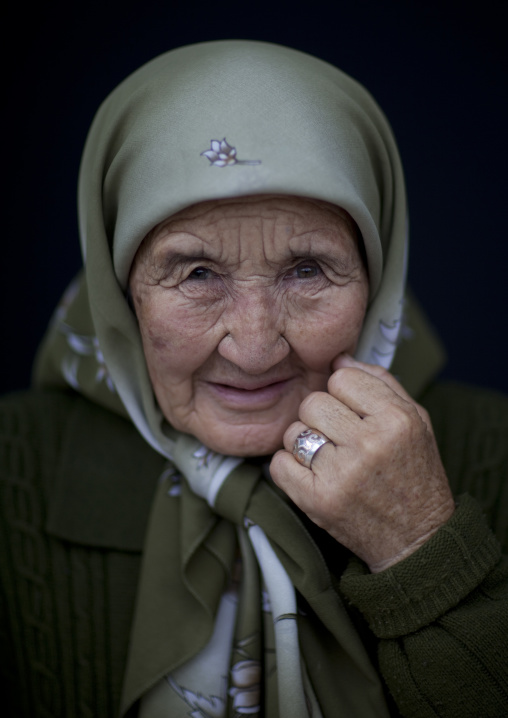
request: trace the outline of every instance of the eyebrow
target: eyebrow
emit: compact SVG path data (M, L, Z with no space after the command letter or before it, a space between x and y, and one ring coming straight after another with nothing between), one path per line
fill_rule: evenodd
M333 265L340 274L349 274L355 267L355 262L352 262L350 256L337 256L321 250L310 248L306 251L290 250L292 259L311 259L332 265Z
M216 264L221 261L207 250L206 245L199 248L191 248L187 251L181 249L175 251L170 248L149 251L149 260L152 268L162 273L172 272L175 267L180 266L184 268L197 262L204 261ZM339 256L320 247L308 245L304 248L295 247L288 243L288 255L292 260L305 259L312 259L332 264L340 274L349 274L354 268L355 262L352 263L349 254L345 256Z
M178 266L184 269L189 266L197 262L205 261L215 263L216 259L207 254L206 251L191 251L187 253L180 251L174 252L170 250L157 252L150 252L149 264L154 272L158 275L163 276L171 272Z
M334 239L330 243L330 249L323 249L323 245L319 237L317 248L315 242L311 242L309 247L307 244L306 249L300 251L299 247L289 247L290 252L292 257L296 258L301 257L308 257L314 259L333 263L340 273L348 274L354 267L356 263L351 261L351 255L347 251L338 256L331 251L332 247L336 245ZM363 266L367 268L367 260L363 240L359 231L355 226L355 231L354 238L360 259ZM312 231L312 239L315 238L319 230ZM297 240L306 235L306 232L302 235L295 236L293 239ZM326 244L330 241L328 237L322 238Z

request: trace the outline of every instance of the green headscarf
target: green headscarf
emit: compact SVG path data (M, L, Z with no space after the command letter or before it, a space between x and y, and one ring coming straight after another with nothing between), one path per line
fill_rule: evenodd
M39 354L35 379L42 385L69 384L88 398L130 418L147 442L166 457L181 456L182 438L168 426L156 402L148 376L138 326L127 299L127 282L132 261L144 237L155 225L185 207L205 200L261 194L282 194L321 199L345 208L358 225L364 242L369 269L370 301L357 352L358 359L390 367L400 338L404 304L408 225L404 180L398 152L387 120L367 90L340 70L314 57L277 45L251 41L220 41L187 46L167 53L146 64L120 84L102 104L91 127L83 155L79 181L79 223L85 271L69 288ZM325 690L342 692L342 698L317 696L325 704L350 706L346 691L353 691L360 707L357 715L384 715L378 678L348 626L344 610L330 608L333 592L325 566L317 579L314 548L304 549L309 537L289 521L266 519L264 527L293 583L305 597L337 641L346 641L345 652L356 667L345 680ZM256 473L251 496L242 501L246 516L263 524L263 504L269 518L275 499L266 494L268 488ZM129 677L125 700L127 706L176 659L166 660L162 648L158 665L140 679ZM422 373L410 361L402 372L410 389L420 388L441 359L438 350L432 350ZM235 501L232 477L243 470L233 461L233 471L210 506L229 522L242 518L226 507L228 490ZM160 500L155 506L147 543L145 564L154 561L161 510ZM149 615L147 581L153 565L142 580L136 632L142 643L147 632L139 628L140 615ZM191 471L195 447L176 463L184 475ZM210 618L196 640L196 650L203 645L214 622ZM289 559L284 541L299 551L301 566ZM325 650L314 637L306 642L309 652ZM317 592L327 599L316 599L315 581L326 586ZM203 502L194 495L185 500Z
M44 384L66 381L93 400L130 416L145 439L163 454L170 452L170 442L148 378L137 323L125 297L130 266L141 241L156 224L184 207L209 199L258 194L284 194L323 199L347 210L360 228L368 259L371 300L357 352L358 359L390 367L400 335L406 268L407 240L407 208L402 168L391 130L381 110L362 86L336 68L314 57L281 46L251 41L221 41L188 46L167 53L146 64L120 84L103 103L94 120L85 146L79 180L79 224L87 277L70 290L40 356L36 378ZM214 146L226 159L214 159Z

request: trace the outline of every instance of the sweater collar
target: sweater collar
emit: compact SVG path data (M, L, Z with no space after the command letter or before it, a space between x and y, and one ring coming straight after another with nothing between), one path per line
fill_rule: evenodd
M71 542L98 547L131 551L141 551L143 544L150 508L159 478L167 466L167 460L155 452L144 440L130 422L86 400L80 399L75 402L63 432L61 457L57 469L55 483L51 492L46 529L52 535Z

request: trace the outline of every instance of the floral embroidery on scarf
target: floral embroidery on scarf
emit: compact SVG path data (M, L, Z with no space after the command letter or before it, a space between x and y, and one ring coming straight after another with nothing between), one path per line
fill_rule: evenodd
M199 693L194 692L180 685L169 675L165 677L171 687L193 711L189 714L190 718L223 718L225 709L225 701L224 697L214 696L207 697Z
M81 334L77 332L65 321L70 307L79 291L80 282L77 277L68 287L55 311L52 322L58 332L64 335L71 352L66 354L61 363L61 367L64 378L70 386L79 391L80 387L77 377L81 357L93 357L97 366L95 378L96 383L104 382L111 393L117 393L106 365L103 354L96 336Z
M204 445L201 445L192 455L194 458L199 459L198 464L198 469L207 468L212 460L217 454Z
M231 681L232 685L228 692L233 699L233 705L235 716L254 715L259 714L261 697L261 685L262 667L260 661L254 660L243 660L236 663L231 670ZM171 687L192 710L189 718L223 718L225 711L225 697L212 695L206 696L199 692L192 691L177 683L171 675L167 675L166 680Z
M166 480L171 482L171 485L166 494L171 497L176 497L181 495L181 488L182 476L172 464L169 464L164 470L159 478L159 483L165 482Z
M233 697L233 707L238 716L258 714L260 710L261 696L261 687L262 667L260 661L256 660L242 660L233 665L231 669L231 681L232 685L229 691L229 695Z
M237 150L227 142L225 136L222 141L216 140L211 140L211 146L209 150L200 153L201 156L205 156L209 160L211 165L215 166L222 167L238 164L247 165L256 165L261 164L261 160L243 160L237 159Z
M375 343L372 348L368 361L383 367L389 369L396 349L402 338L407 338L407 331L404 322L404 316L403 307L404 301L402 298L399 303L401 306L399 317L395 319L390 323L379 320Z
M58 327L59 331L65 335L69 346L73 353L65 356L62 362L62 372L67 382L74 388L79 390L79 384L77 378L77 374L80 362L80 357L94 356L97 367L95 378L96 383L104 381L111 394L116 392L113 382L106 365L96 336L83 335L75 333L71 327L61 320Z

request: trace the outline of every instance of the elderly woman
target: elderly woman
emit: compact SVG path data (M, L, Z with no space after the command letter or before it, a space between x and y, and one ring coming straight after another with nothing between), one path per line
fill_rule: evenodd
M405 297L407 215L403 177L396 146L384 116L366 90L334 67L291 49L257 42L226 41L187 46L154 59L122 83L99 108L85 147L79 182L80 231L86 269L65 294L37 359L36 391L2 401L2 575L6 693L12 715L182 717L334 718L338 716L502 716L508 708L507 631L508 570L496 537L507 540L508 405L505 398L465 388L430 386L440 361L440 349L420 313ZM404 318L414 334L410 341L400 342Z

